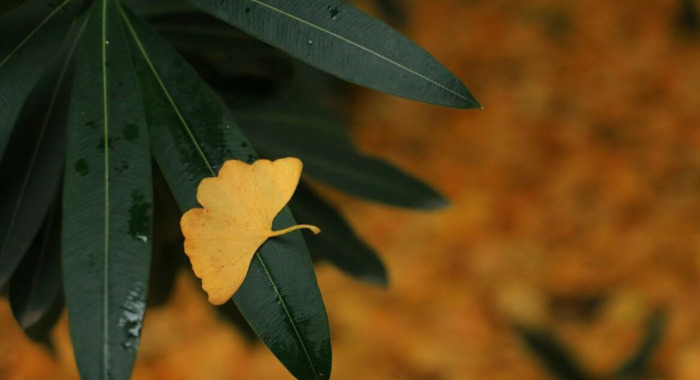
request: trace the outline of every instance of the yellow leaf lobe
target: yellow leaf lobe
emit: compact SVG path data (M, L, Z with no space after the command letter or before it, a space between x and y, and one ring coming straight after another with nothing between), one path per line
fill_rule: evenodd
M298 225L272 232L272 224L275 217L290 200L297 186L303 165L299 158L289 157L273 161L260 159L251 164L236 160L226 161L216 177L206 178L201 181L197 190L197 200L203 208L194 208L189 210L182 216L180 224L185 239L184 248L191 262L195 275L202 280L202 287L207 293L211 304L220 305L228 301L243 283L253 257L258 248L269 238L282 235L301 228L307 228L317 234L321 231L318 227L307 225Z

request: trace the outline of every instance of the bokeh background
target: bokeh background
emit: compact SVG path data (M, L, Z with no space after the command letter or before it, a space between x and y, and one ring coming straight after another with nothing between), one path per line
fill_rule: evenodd
M535 380L552 378L513 330L514 323L545 329L556 335L593 374L607 374L637 348L653 311L664 310L666 331L643 379L700 380L700 105L700 21L692 1L664 0L599 2L539 0L403 0L409 13L402 31L432 53L466 83L485 107L483 111L464 111L426 105L356 88L350 123L361 150L387 159L434 185L452 201L451 207L439 212L414 212L367 203L327 189L320 188L345 214L360 235L379 251L390 272L391 287L381 289L357 282L326 265L317 266L318 281L328 310L333 340L333 379L504 379ZM208 307L198 284L189 272L182 272L169 306L148 311L134 379L287 379L291 376L264 346L252 344ZM55 332L55 355L26 339L14 321L5 299L0 302L0 377L4 379L77 379L64 315Z

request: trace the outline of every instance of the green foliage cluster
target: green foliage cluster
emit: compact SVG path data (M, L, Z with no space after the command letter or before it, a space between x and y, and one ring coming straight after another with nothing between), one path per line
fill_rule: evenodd
M336 83L326 74L394 95L449 107L472 108L481 107L462 83L429 54L390 27L339 0L32 0L9 3L0 18L0 191L0 284L9 287L10 304L17 320L31 338L45 341L65 302L79 372L84 379L128 379L132 372L148 298L154 304L165 301L182 256L177 224L180 213L196 206L196 187L202 178L214 176L224 161L295 156L304 160L307 177L368 200L404 207L434 210L447 204L443 197L419 180L385 162L357 152L343 123L328 103ZM313 238L297 232L267 241L255 255L247 280L222 312L241 316L293 375L301 379L327 379L332 371L329 325L308 252L333 263L354 277L383 286L388 281L385 268L376 253L355 235L339 213L303 182L295 199L276 217L275 230L300 222L321 225L325 233ZM384 10L401 18L393 1L378 2Z

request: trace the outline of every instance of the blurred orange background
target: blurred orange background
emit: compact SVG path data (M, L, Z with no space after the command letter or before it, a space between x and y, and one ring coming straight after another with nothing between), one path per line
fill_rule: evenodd
M513 321L552 329L591 371L601 375L616 367L640 343L648 317L658 308L666 310L667 331L646 379L700 380L700 36L678 26L679 0L621 1L406 0L410 18L404 31L462 79L486 108L482 111L463 111L425 105L361 89L352 121L354 135L362 150L388 159L437 187L453 202L450 208L438 212L420 213L371 204L324 189L361 235L381 253L390 273L391 286L385 290L358 283L325 264L317 268L318 279L328 311L333 339L333 379L501 379L536 380L550 377L510 329ZM147 313L134 379L287 379L291 376L263 345L248 345L239 333L212 313L192 275L183 272L170 305ZM77 379L64 316L55 332L57 357L27 340L13 319L5 299L0 304L0 374L3 379Z

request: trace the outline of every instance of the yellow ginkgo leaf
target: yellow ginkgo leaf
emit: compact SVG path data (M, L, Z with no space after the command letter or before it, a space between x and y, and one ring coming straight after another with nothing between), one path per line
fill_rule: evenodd
M236 160L226 161L216 177L203 179L197 188L197 200L203 207L188 210L181 219L181 228L185 238L184 249L190 259L194 272L202 281L202 288L207 292L210 304L219 305L230 299L243 282L255 252L268 238L281 235L302 228L308 228L318 235L320 228L308 225L298 225L277 231L272 231L272 224L275 217L290 200L297 186L302 170L302 162L296 158L290 157L273 161L265 160L258 160L251 164Z

